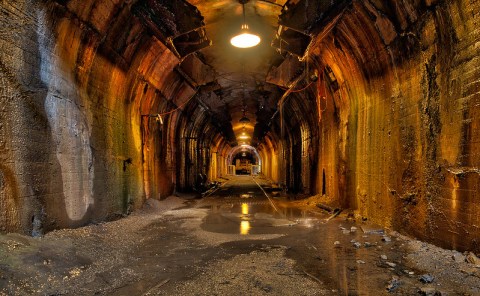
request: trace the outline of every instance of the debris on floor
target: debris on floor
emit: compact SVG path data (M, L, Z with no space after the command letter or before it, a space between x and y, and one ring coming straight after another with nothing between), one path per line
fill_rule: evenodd
M390 267L396 267L396 264L392 262L384 262Z
M366 234L374 234L383 235L385 232L383 228L379 226L369 224L365 224L361 226L362 231Z
M385 234L382 238L382 241L387 242L391 242L392 241L390 237L386 235Z
M394 291L400 286L401 282L398 277L392 277L392 278L388 283L386 288L388 292L392 292Z
M432 287L421 287L418 292L420 295L431 296L441 296L444 294Z
M421 275L419 279L422 283L432 283L434 281L434 277L432 275L428 274L423 274L425 275Z
M469 252L466 257L466 261L469 263L476 265L480 265L480 258L477 257L474 253L470 252Z
M391 232L368 229L365 221L355 222L346 215L340 215L325 224L326 215L313 204L308 207L275 201L274 205L252 186L246 191L252 197L240 198L242 192L229 182L211 196L202 199L171 197L161 201L151 200L140 210L123 219L111 222L94 224L76 229L56 230L38 238L14 234L0 235L0 294L13 295L193 295L232 294L231 291L253 291L251 295L284 295L286 290L293 295L380 295L388 293L395 295L480 295L480 278L477 255L444 249Z

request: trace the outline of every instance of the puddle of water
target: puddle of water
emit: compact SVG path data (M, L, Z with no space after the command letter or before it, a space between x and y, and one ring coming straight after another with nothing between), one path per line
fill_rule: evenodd
M211 232L231 234L249 235L258 234L270 234L285 233L285 229L279 228L297 225L305 227L312 227L317 224L321 223L318 217L314 217L311 213L296 208L286 207L278 207L275 209L268 203L246 202L242 202L237 204L231 204L227 207L212 206L207 216L204 220L201 226L203 230Z
M251 227L250 222L247 220L242 220L240 223L240 234L243 235L248 235L250 231Z

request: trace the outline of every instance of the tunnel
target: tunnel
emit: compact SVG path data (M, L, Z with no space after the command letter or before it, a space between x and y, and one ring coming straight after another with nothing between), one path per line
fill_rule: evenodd
M23 236L25 240L106 223L117 223L153 204L157 205L173 196L194 196L192 202L213 197L234 182L255 182L268 197L276 212L282 212L275 202L299 203L313 197L320 208L341 210L347 219L376 226L436 247L464 254L480 255L480 1L463 0L331 0L17 0L0 2L0 222L1 244L11 235ZM230 39L244 29L259 38L259 44L246 48L233 46ZM246 198L237 202L244 233L253 224L248 210ZM254 194L250 186L241 196ZM225 197L241 194L232 189Z

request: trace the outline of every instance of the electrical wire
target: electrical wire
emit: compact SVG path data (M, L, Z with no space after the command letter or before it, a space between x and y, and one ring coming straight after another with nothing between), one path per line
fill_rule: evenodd
M157 116L163 116L168 115L177 111L182 108L189 102L194 98L198 91L198 88L196 88L194 94L187 100L180 105L175 108L175 109L162 113L154 114ZM144 116L150 116L150 114L145 114L147 115L141 115Z
M311 82L306 86L300 89L296 90L291 90L290 93L295 93L300 92L306 89L312 85L313 83L313 81ZM283 87L279 86L281 89L288 90L288 88Z

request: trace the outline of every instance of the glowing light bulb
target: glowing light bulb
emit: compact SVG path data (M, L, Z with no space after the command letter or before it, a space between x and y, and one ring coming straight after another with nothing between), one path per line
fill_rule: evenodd
M259 36L245 32L245 33L240 34L232 38L231 37L230 43L234 46L240 48L248 48L253 47L259 44L261 40Z
M248 25L244 24L245 25L242 25L240 34L235 36L231 38L230 43L234 46L240 48L248 48L253 47L259 44L261 40L259 36L252 34L248 31Z

